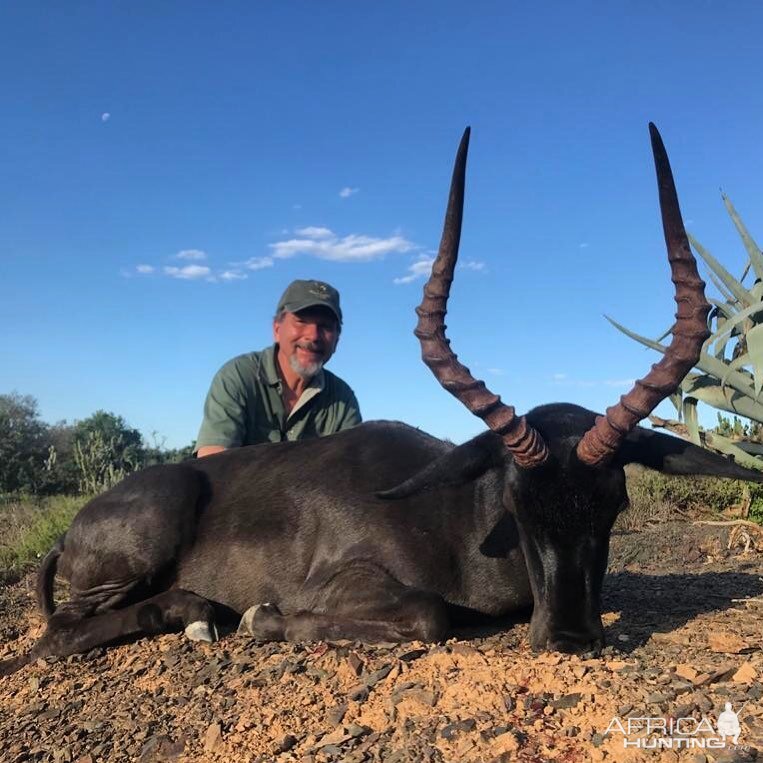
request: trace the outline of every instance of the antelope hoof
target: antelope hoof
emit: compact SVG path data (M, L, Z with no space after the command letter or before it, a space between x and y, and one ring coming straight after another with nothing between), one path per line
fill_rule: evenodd
M263 608L268 609L274 609L273 605L269 603L263 603L261 604L256 604L247 609L242 616L237 630L237 634L247 636L254 635L254 621L258 611Z
M217 630L214 624L211 625L204 621L195 621L186 626L184 631L189 640L196 641L203 641L213 643L218 640Z

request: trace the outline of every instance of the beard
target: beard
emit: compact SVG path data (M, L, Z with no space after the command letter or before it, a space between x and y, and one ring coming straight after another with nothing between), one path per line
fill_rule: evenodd
M307 381L313 377L323 368L325 361L319 360L304 364L299 361L295 353L289 357L289 364L293 371L304 380ZM309 344L305 344L304 349L315 351L320 351L319 348Z

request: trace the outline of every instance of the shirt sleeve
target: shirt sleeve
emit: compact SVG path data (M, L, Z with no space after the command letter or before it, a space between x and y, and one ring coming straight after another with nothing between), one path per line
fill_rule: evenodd
M345 408L344 413L339 422L338 431L349 429L363 422L358 402L354 393L348 387L348 397Z
M213 379L204 404L203 419L196 442L196 450L203 446L218 445L228 448L241 446L245 440L247 407L244 386L237 368L233 363L229 362L220 369Z

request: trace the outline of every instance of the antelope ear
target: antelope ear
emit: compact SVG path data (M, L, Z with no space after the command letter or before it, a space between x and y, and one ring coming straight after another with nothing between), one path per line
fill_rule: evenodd
M756 482L763 482L763 473L737 465L734 461L674 436L637 427L628 434L616 456L616 460L622 463L637 463L667 474L684 475L703 475L746 480Z
M486 432L454 448L438 458L397 486L374 493L377 497L385 499L399 499L414 495L439 486L458 486L475 479L489 469L506 461L507 452L500 437L491 432Z

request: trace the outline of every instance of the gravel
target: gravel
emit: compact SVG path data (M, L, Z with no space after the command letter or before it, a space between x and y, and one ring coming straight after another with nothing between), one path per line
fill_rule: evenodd
M755 552L743 556L724 549L728 529L675 523L614 537L603 608L608 647L601 656L532 655L527 645L527 622L457 632L446 644L367 645L347 641L316 644L260 644L233 633L214 645L190 643L179 635L163 636L59 660L41 660L0 681L0 756L3 761L44 761L88 763L103 761L287 761L315 763L510 761L684 760L689 761L754 760L763 745L763 658L761 634L763 558ZM709 719L713 726L727 701L738 712L742 728L738 747L646 751L623 747L624 738L610 722L647 717ZM32 604L33 578L0 590L2 658L26 649L44 627Z

